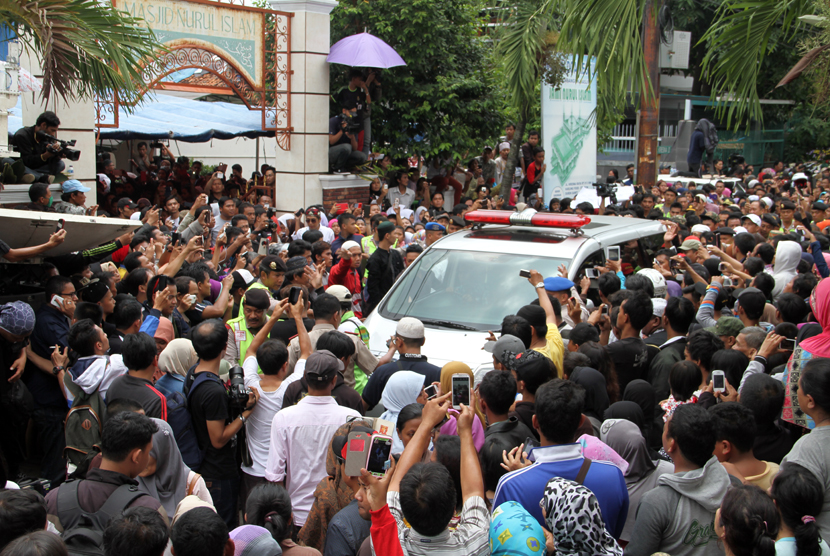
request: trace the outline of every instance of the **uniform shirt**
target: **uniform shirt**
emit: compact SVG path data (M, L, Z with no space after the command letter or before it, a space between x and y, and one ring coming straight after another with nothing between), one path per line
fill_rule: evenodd
M295 406L285 408L276 413L271 426L271 439L265 473L265 478L272 482L285 482L292 504L295 526L300 527L304 525L314 500L314 492L318 483L327 476L326 465L327 452L333 436L339 427L346 423L349 417L361 417L357 411L339 406L332 396L306 396Z

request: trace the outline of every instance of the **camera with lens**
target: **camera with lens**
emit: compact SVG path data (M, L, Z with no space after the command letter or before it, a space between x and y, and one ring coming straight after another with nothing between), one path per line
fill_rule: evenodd
M61 158L65 158L70 161L78 161L82 152L76 149L70 148L75 146L77 140L66 141L58 139L39 129L36 133L37 142L47 142L47 151L53 154L59 155ZM53 147L54 143L58 143L59 147L57 148Z
M359 132L363 127L362 123L357 114L353 115L349 113L343 113L342 116L343 120L346 124L345 131L353 133Z
M164 145L160 142L151 142L149 146L152 149L159 149L163 147Z
M616 183L610 181L606 183L598 183L592 184L596 190L597 196L601 198L610 198L613 205L617 203L616 195L617 187Z
M244 409L248 403L249 393L244 383L244 375L242 367L237 365L231 368L229 372L229 380L230 384L229 391L229 395L231 406L236 409Z

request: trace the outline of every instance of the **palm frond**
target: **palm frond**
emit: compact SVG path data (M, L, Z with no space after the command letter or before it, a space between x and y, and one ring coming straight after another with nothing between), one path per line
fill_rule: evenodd
M164 48L149 29L140 26L140 21L121 11L100 4L95 0L13 0L0 6L0 25L5 25L17 32L22 43L42 60L44 70L42 95L46 100L55 94L65 100L72 98L88 98L97 93L106 96L117 90L121 101L136 102L144 91L141 70L142 62L153 57Z
M707 43L707 53L703 60L702 67L705 77L712 87L711 98L717 103L716 114L721 118L726 117L727 126L736 130L743 124L748 126L751 120L763 120L757 84L762 63L769 50L772 35L780 29L787 37L797 29L799 16L812 12L811 0L727 0L719 9L712 25L700 41Z

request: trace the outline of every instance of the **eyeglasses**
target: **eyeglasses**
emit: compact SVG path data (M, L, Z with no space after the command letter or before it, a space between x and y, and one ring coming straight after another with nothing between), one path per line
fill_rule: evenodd
M64 293L63 293L58 294L62 297L70 297L74 299L78 299L78 295L76 291L72 291L74 292Z

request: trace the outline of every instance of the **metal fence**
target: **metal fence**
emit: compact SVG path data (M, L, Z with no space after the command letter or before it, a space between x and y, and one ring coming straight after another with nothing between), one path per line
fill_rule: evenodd
M783 158L784 144L784 130L753 130L748 133L742 132L719 131L719 143L714 155L715 159L727 160L731 155L735 154L743 156L748 164L755 165L757 170L764 165L769 165Z
M627 153L633 156L636 142L636 124L632 123L626 123L615 126L612 135L612 141L603 145L602 150L607 153ZM677 129L677 124L665 124L660 126L660 138L672 138L676 137Z

